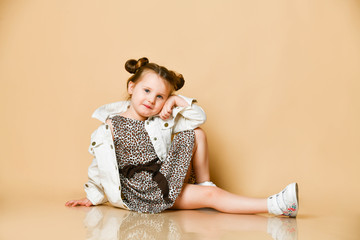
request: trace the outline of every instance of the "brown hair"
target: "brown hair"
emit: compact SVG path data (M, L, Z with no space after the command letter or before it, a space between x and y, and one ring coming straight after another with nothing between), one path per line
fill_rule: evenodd
M175 91L176 91L182 88L185 82L185 81L182 75L170 70L162 66L160 66L154 63L149 63L149 60L145 57L144 57L137 60L132 59L128 60L125 64L125 69L130 73L134 74L129 78L127 82L127 87L130 81L131 82L135 83L139 80L143 73L150 70L158 74L158 75L169 83Z

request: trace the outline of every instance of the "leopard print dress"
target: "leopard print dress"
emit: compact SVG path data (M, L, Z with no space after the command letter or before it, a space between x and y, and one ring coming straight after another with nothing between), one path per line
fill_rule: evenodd
M130 209L138 212L153 213L158 213L172 207L182 188L191 160L194 145L195 135L193 130L189 130L178 133L173 140L167 156L165 160L160 161L151 142L150 138L145 128L145 122L116 115L110 119L113 126L115 153L119 168L122 198L124 202Z

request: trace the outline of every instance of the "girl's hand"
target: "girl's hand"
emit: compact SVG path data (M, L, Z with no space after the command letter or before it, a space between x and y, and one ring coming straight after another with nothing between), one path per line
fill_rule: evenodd
M78 206L84 206L89 207L93 205L90 200L86 199L88 198L82 198L84 199L75 200L71 200L67 202L66 202L65 206L73 207Z
M174 97L176 96L170 96L166 101L162 109L159 114L160 118L164 120L168 119L172 113L172 110L175 105L175 101Z
M188 103L182 98L176 95L171 95L166 101L160 113L159 114L160 118L164 120L168 119L171 116L173 108L177 106L184 107L188 106Z

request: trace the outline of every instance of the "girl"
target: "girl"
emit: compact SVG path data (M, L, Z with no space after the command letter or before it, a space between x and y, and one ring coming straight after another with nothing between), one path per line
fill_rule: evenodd
M184 79L181 74L176 73L154 63L150 63L146 57L138 60L128 60L125 65L126 70L133 74L127 81L127 90L130 96L128 101L112 103L102 106L94 112L93 117L98 119L104 123L92 134L89 152L94 156L93 161L88 170L89 181L85 185L86 198L66 202L66 206L88 206L101 204L108 201L114 206L140 212L158 213L168 209L195 209L209 207L225 213L263 213L267 212L277 215L284 215L296 217L298 210L298 188L296 183L291 184L278 194L262 199L243 197L228 192L218 187L210 181L208 156L206 136L204 132L199 126L205 122L206 118L204 111L197 105L195 99L172 94L184 86ZM191 169L195 174L197 184L190 184Z

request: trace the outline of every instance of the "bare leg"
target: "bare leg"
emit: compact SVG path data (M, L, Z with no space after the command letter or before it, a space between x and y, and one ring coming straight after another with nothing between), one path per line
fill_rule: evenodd
M195 143L193 152L192 165L194 169L197 183L201 183L206 181L210 181L209 164L208 150L208 146L205 132L200 128L194 129L195 133Z
M267 199L251 198L241 196L233 194L222 189L217 187L211 187L201 186L190 184L184 184L182 191L176 200L173 209L191 209L208 208L212 208L217 210L221 212L230 213L268 213L267 203Z

